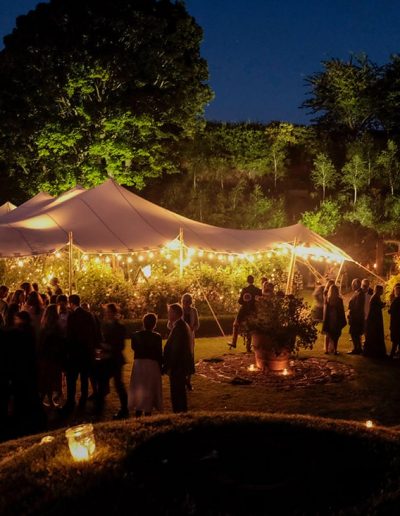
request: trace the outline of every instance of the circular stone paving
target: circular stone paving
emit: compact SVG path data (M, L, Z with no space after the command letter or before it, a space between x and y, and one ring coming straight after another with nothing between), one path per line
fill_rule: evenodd
M242 353L240 354L225 354L221 357L201 360L196 366L196 373L213 381L238 385L261 385L270 387L280 390L285 390L305 388L317 384L336 383L354 379L355 371L351 366L332 360L321 358L292 359L289 363L289 368L282 372L262 371L256 368L254 354Z

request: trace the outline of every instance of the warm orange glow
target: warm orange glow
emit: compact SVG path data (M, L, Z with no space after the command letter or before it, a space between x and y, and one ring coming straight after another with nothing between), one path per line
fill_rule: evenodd
M70 451L73 458L76 462L85 461L89 461L94 454L96 446L93 431L93 425L89 424L83 424L66 430L65 434L67 438Z
M32 229L44 229L55 228L56 226L53 220L49 217L45 215L34 217L28 219L24 219L23 221L14 223L15 227L22 227Z
M284 367L282 374L283 376L287 376L289 373L287 369L285 368Z
M365 423L365 426L368 428L373 428L374 426L373 422L371 420L367 420Z

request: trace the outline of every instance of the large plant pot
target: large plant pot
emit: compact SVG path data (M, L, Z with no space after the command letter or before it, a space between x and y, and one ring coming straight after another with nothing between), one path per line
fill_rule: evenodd
M272 338L263 334L254 333L252 336L252 342L255 355L256 366L260 369L264 371L267 369L271 371L281 371L289 368L289 363L290 353L289 349L285 349L278 353L274 349L274 342Z

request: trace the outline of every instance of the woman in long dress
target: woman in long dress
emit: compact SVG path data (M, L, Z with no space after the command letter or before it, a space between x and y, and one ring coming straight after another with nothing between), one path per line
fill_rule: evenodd
M129 388L128 395L128 403L129 409L134 410L137 418L144 414L150 416L154 409L162 413L163 408L162 397L162 381L161 377L162 363L162 339L160 334L154 331L157 323L157 316L152 313L147 313L143 319L143 330L134 333L131 338L131 345L134 352L134 359Z
M386 305L381 299L384 290L382 285L376 285L374 293L370 300L368 313L366 323L366 337L364 347L364 355L368 357L377 358L382 358L386 357L386 348L384 336L384 330L382 309Z
M323 321L322 330L326 336L325 353L328 354L331 346L332 347L336 356L338 353L337 348L339 339L343 328L345 327L347 323L344 308L343 301L339 294L339 290L336 285L332 285L329 289L324 307Z
M197 309L193 306L193 298L189 293L185 293L182 297L181 300L183 312L183 319L188 325L190 329L191 345L192 365L192 369L191 374L195 374L195 359L194 355L195 341L195 333L198 329L200 325L198 315ZM186 379L186 386L189 391L193 390L191 383L191 375L188 375Z

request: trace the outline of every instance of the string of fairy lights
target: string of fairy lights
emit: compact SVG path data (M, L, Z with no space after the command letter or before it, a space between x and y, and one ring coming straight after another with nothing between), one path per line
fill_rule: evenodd
M253 253L224 253L199 249L184 246L184 256L183 266L189 266L194 258L216 262L232 263L238 260L241 261L254 262L274 257L282 257L290 255L292 251L289 247L282 247L272 250ZM176 256L175 249L165 246L164 248L126 253L82 253L81 259L85 262L92 259L96 263L112 264L113 260L122 265L135 263L151 263L154 259L159 258L169 261L175 264L179 264L180 259ZM309 248L305 247L301 248L299 247L295 249L297 256L317 262L338 265L343 261L342 257L333 253L319 252L303 252ZM10 258L16 263L11 267L16 267L23 268L32 257L22 257L20 258ZM63 254L60 250L44 256L53 256L56 258L62 258Z
M84 272L88 269L89 262L112 268L123 268L129 275L140 269L145 278L149 278L152 274L152 265L163 263L165 271L170 266L185 268L191 265L194 261L210 263L221 265L233 265L237 263L254 263L256 267L258 262L262 262L269 259L292 256L294 250L297 256L305 261L336 266L341 264L344 259L342 255L329 252L322 248L297 245L295 248L289 244L279 245L274 249L270 249L253 253L239 253L219 252L187 246L177 238L160 248L124 253L85 253L75 246L74 270ZM28 281L35 279L35 275L41 277L42 281L49 281L55 274L62 277L68 275L68 271L57 270L56 263L66 263L67 247L44 256L44 260L51 259L45 266L37 261L41 257L22 257L9 259L8 267L12 270L16 268L26 269Z

